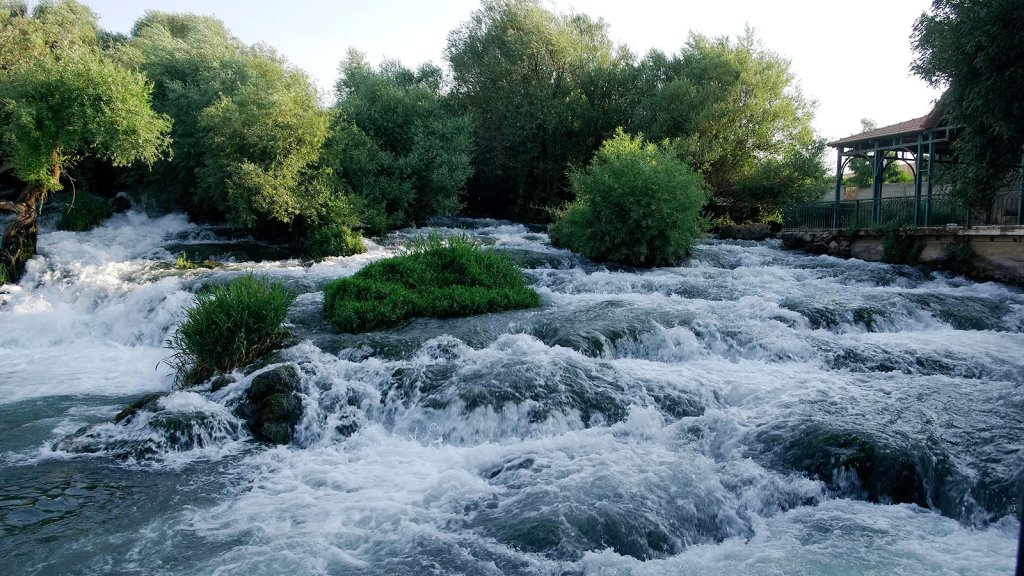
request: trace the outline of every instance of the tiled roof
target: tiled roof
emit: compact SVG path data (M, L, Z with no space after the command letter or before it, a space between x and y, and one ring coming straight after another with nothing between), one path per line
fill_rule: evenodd
M928 115L846 137L828 144L832 147L871 140L871 139L917 133L935 127L943 118L945 111L945 103L946 97L944 93Z
M878 138L918 132L925 130L933 126L935 122L932 114L872 130L851 136L829 143L829 147Z

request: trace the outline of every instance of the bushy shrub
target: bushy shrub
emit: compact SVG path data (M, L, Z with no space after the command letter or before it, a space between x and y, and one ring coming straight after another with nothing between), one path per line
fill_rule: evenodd
M58 223L58 229L69 231L88 231L95 227L113 214L113 209L109 202L85 191L78 191L62 208L61 217Z
M645 267L674 264L687 255L693 244L704 233L700 211L707 199L701 178L669 150L624 133L620 128L612 139L605 141L587 169L571 171L570 178L576 199L550 228L551 243L580 253L596 261L616 262Z
M331 281L324 288L324 314L341 332L358 332L390 327L416 316L447 318L533 307L540 304L539 295L527 285L520 268L506 255L490 250L484 250L464 236L453 237L445 241L435 234L415 245L411 253L370 264L351 277Z
M248 364L280 346L285 333L281 326L294 295L280 283L250 274L229 283L197 294L195 305L186 311L185 318L166 345L176 352L167 362L176 372L177 382L186 386L200 383L217 372L228 371Z
M883 261L895 264L910 264L917 263L918 259L924 248L924 241L919 237L914 235L905 227L896 223L891 223L881 227L882 236Z
M366 250L361 236L344 225L332 224L325 224L318 227L310 229L305 238L304 249L307 256L314 259L320 259L332 256L345 256L360 253Z

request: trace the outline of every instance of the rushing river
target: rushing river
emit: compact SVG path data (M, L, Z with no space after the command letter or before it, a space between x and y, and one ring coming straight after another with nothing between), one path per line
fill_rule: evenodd
M1024 476L1024 292L998 283L980 284L905 267L785 252L775 243L704 241L684 266L643 271L598 266L549 245L543 232L499 221L457 221L437 228L446 235L464 226L472 236L519 259L544 301L539 309L451 320L419 319L399 328L365 335L333 335L320 317L323 283L402 250L412 230L375 240L366 254L316 263L260 259L255 243L233 241L175 215L155 219L131 211L88 233L46 232L20 286L4 286L0 306L0 573L9 574L269 575L274 574L386 575L971 574L1012 573L1019 525L1013 514ZM281 280L300 294L289 312L290 346L224 389L174 390L164 344L197 288L254 270ZM289 446L256 444L231 410L253 377L286 363L301 373L304 415ZM111 418L135 398L170 390L145 416L115 426ZM179 251L231 261L218 270L178 271L171 264Z

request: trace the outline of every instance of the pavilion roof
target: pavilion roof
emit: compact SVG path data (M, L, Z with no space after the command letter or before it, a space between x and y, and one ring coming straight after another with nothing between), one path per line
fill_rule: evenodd
M929 114L921 117L878 128L843 138L829 143L830 147L846 146L858 143L884 138L896 137L906 135L915 135L935 127L942 121L945 111L944 98L940 98Z

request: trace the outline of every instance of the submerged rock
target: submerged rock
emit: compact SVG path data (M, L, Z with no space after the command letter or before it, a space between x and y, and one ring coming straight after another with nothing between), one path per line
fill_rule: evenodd
M292 439L294 428L301 418L303 413L302 402L298 394L301 382L298 370L292 365L283 365L262 373L254 377L235 413L245 421L251 433L256 439L275 444L288 444Z
M57 442L53 449L71 453L104 453L114 457L141 460L153 459L170 453L205 448L238 439L242 436L241 423L220 406L193 392L147 394L134 401L116 415L113 422L85 426Z

